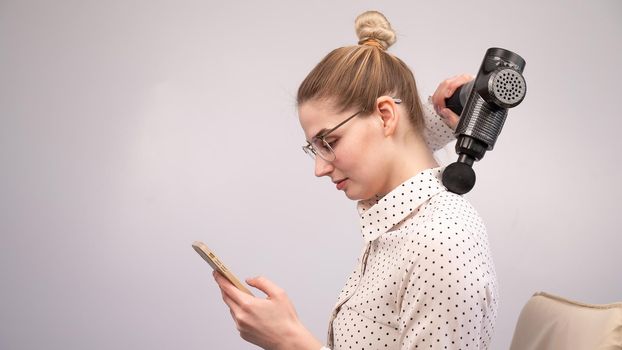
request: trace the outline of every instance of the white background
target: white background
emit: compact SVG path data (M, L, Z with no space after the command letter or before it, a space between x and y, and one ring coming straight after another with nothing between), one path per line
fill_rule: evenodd
M189 245L196 239L208 243L241 278L264 274L287 290L302 319L319 339L325 340L329 312L362 246L355 206L327 180L313 177L313 164L300 150L304 137L297 120L294 97L299 83L321 58L336 47L356 44L353 19L366 9L383 11L399 35L391 51L410 65L425 98L442 79L462 72L476 73L486 48L496 45L517 52L526 59L527 98L520 106L511 110L495 149L475 166L479 181L468 196L487 224L500 285L501 301L493 349L508 348L520 309L534 291L542 290L590 303L622 301L619 215L622 173L620 152L622 57L622 3L618 1L382 1L298 2L281 0L257 1L0 1L0 348L4 350L36 349L255 349L240 339L207 266ZM446 161L455 159L451 146L438 155Z

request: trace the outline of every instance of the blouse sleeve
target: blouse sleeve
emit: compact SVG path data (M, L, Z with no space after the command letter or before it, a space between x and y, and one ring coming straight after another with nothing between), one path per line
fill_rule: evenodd
M430 149L434 152L442 148L455 139L454 132L451 128L444 123L441 117L435 112L432 102L431 95L424 104L423 102L423 114L425 127L424 128L424 137Z

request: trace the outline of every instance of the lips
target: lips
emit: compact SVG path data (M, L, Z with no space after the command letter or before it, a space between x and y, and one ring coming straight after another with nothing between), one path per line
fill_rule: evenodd
M345 179L337 180L339 181L334 181L334 182L336 185L337 190L341 190L345 187L347 179L346 177Z

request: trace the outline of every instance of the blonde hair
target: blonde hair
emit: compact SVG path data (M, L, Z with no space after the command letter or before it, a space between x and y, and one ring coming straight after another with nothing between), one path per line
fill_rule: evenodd
M359 45L338 48L329 53L308 75L300 85L297 96L297 102L299 106L310 100L317 99L327 99L334 103L336 108L342 112L349 109L361 109L366 114L372 113L375 109L376 101L378 97L385 95L401 99L412 124L418 131L423 124L422 110L413 73L403 61L386 51L396 40L396 35L389 22L382 13L375 11L367 11L357 17L355 21L355 28L359 41Z

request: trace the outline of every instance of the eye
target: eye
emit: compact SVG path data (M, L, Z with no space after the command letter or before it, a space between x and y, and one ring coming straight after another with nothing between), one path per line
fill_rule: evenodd
M330 146L334 148L335 145L337 144L338 140L337 138L333 138L331 139L327 139L326 141Z

